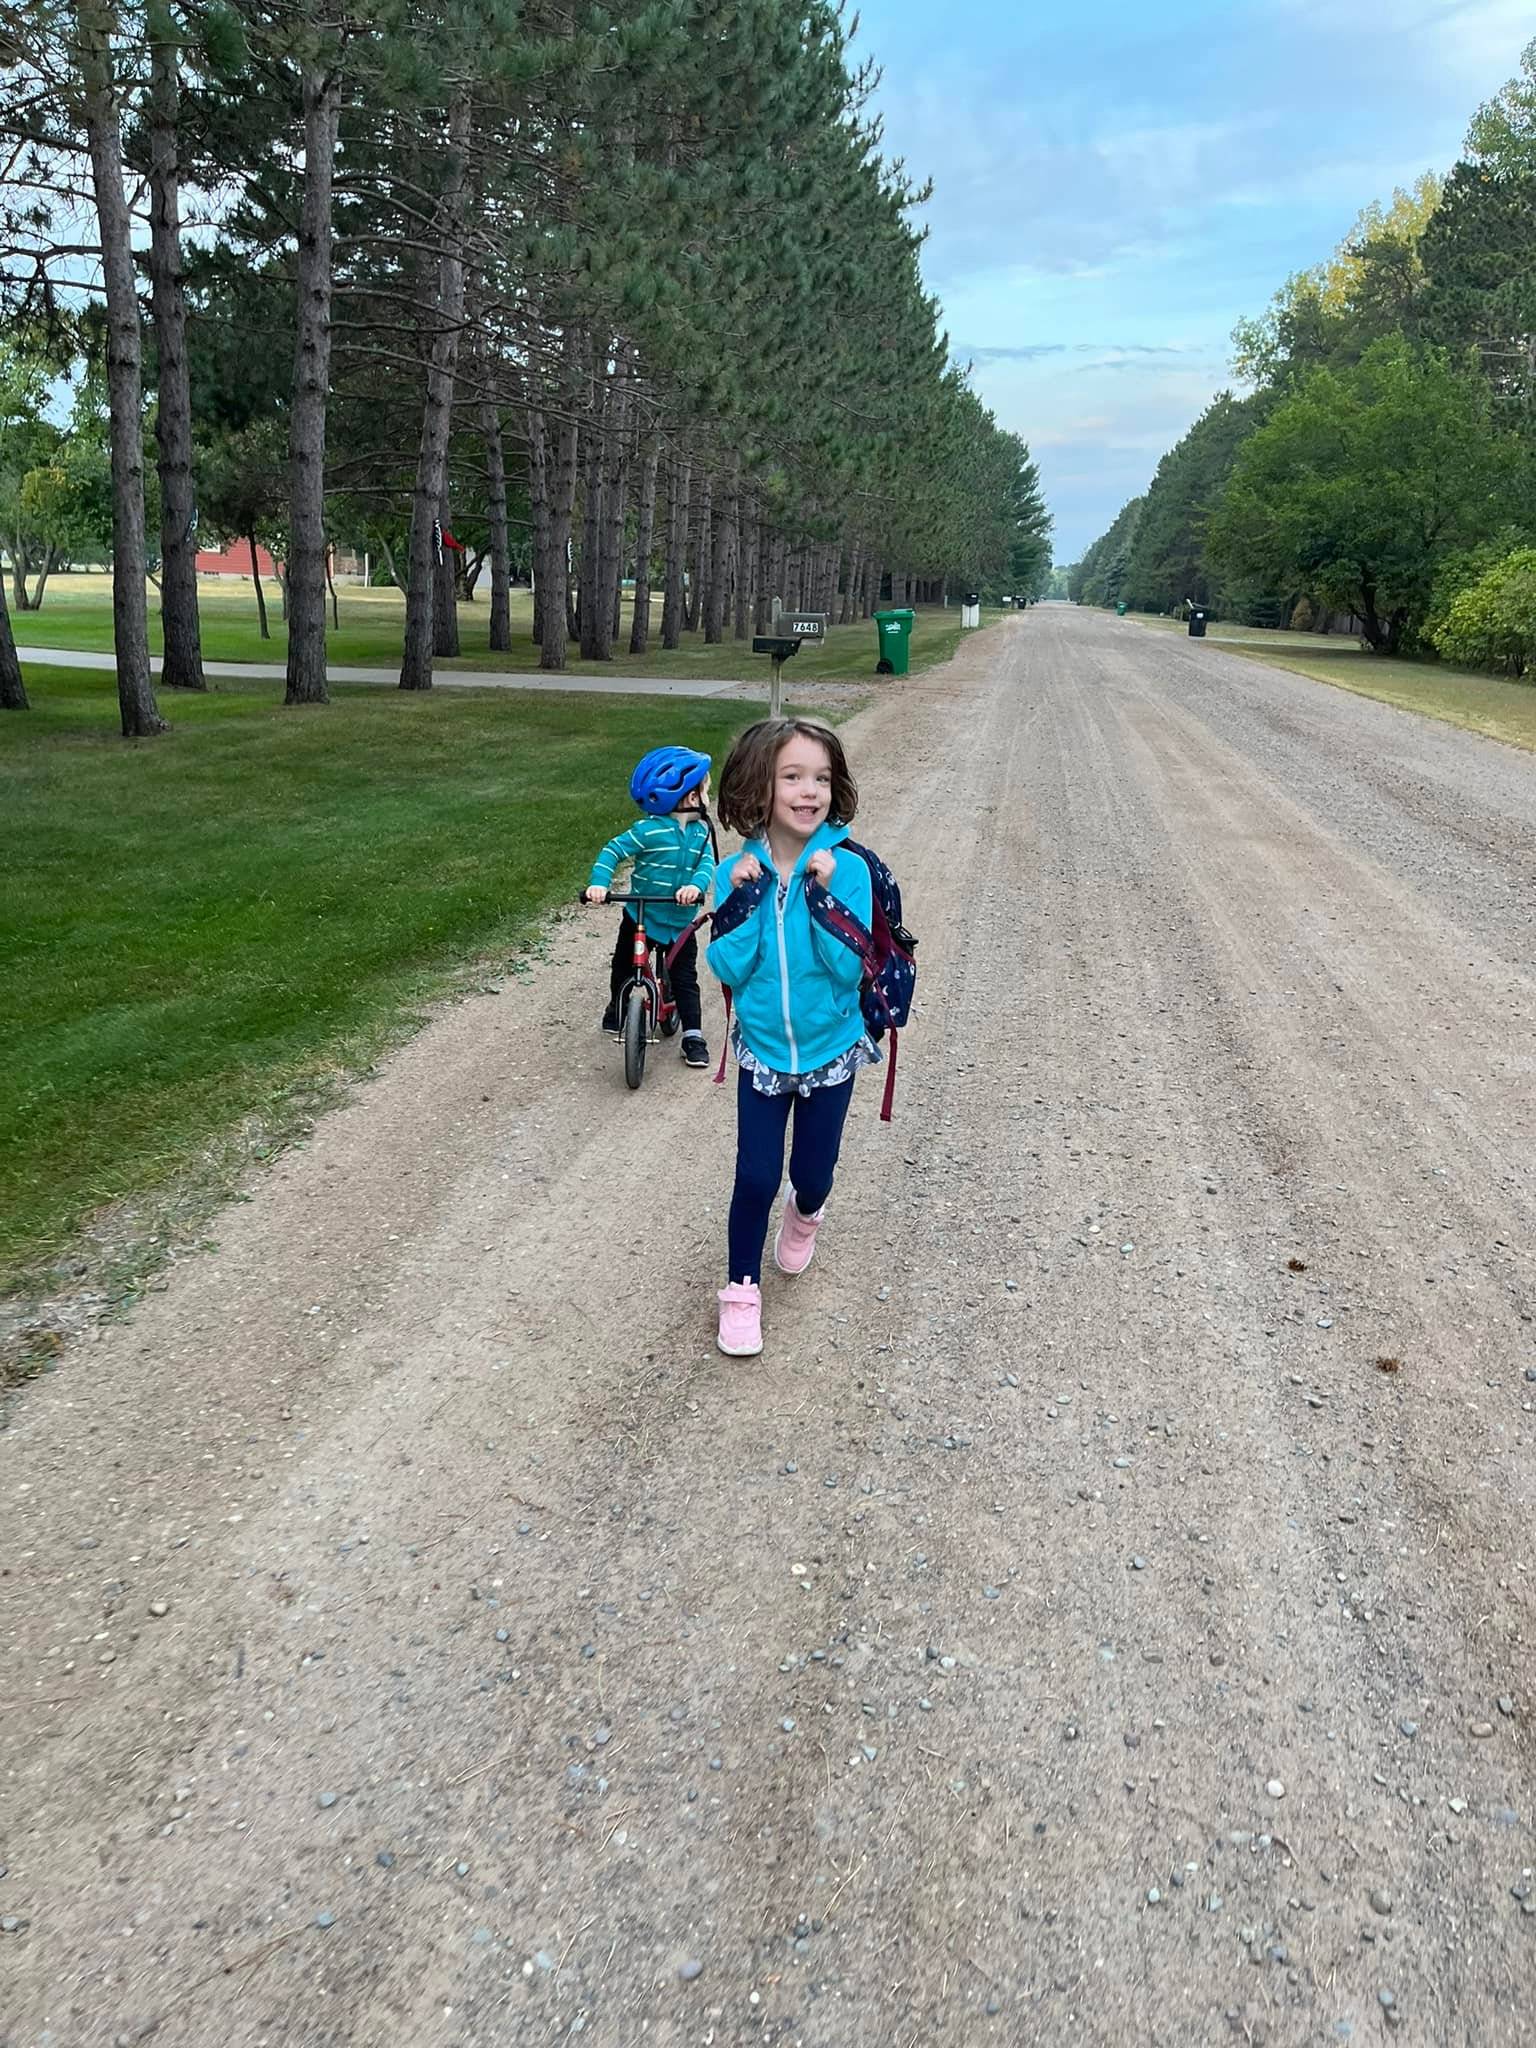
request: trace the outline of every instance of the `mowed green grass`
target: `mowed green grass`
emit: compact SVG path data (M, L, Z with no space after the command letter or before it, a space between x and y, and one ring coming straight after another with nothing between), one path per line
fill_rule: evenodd
M620 675L747 680L766 676L767 658L752 655L750 639L706 645L702 633L684 634L680 648L669 652L659 646L660 594L653 599L651 644L646 656L634 657L627 650L633 605L626 595L612 663L583 663L573 643L567 665L571 675ZM113 647L110 576L84 572L51 578L41 612L12 613L17 644L107 654ZM261 640L251 583L204 577L199 592L201 639L206 659L281 664L286 660L286 628L279 616L277 584L267 586L271 639ZM339 666L392 668L400 661L405 599L397 589L338 588L340 625L328 629L328 657ZM483 582L478 600L458 607L462 655L442 662L444 670L531 672L539 668L539 652L531 637L532 599L525 587L512 592L512 648L493 652L489 647L489 596ZM805 680L859 680L873 677L879 650L873 623L831 628L824 643L805 643L787 673ZM961 637L959 606L919 609L911 646L914 673L949 658ZM162 651L157 592L149 590L151 647ZM35 663L27 671L29 681L46 673Z
M1536 750L1536 686L1431 662L1374 656L1355 642L1327 636L1213 623L1203 644L1355 693L1480 733L1528 750ZM1177 621L1134 614L1142 624L1186 631Z
M0 927L0 1291L61 1249L96 1204L161 1183L239 1117L268 1110L293 1083L368 1062L413 1003L445 987L455 966L512 954L542 911L577 894L596 848L634 815L626 791L633 760L662 739L692 743L720 758L756 705L491 691L425 696L356 688L323 709L284 710L273 685L233 684L173 704L174 730L153 742L126 743L117 735L110 673L36 670L30 712L0 714L0 792L10 852Z

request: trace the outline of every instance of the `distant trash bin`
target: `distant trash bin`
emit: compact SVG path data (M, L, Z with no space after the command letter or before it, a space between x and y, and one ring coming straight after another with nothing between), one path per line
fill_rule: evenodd
M916 613L910 608L893 608L875 611L873 617L877 628L879 655L876 673L906 675L909 671L909 644Z
M1125 616L1128 609L1127 601L1122 600L1117 602L1116 607L1116 612L1117 616Z
M1204 610L1197 609L1191 611L1188 624L1188 636L1193 637L1206 637L1207 615Z

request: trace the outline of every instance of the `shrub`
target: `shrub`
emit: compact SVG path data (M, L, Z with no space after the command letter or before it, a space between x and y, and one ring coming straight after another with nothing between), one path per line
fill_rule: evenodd
M1536 548L1526 547L1514 551L1488 569L1452 599L1430 631L1434 646L1448 659L1521 677L1536 665Z

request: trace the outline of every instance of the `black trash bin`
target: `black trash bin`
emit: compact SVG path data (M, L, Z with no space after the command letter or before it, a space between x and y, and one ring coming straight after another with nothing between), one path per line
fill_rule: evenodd
M1205 610L1191 610L1188 625L1188 636L1193 637L1206 637L1207 616Z

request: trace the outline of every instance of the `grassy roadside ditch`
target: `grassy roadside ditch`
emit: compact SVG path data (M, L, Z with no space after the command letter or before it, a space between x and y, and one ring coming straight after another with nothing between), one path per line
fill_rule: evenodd
M635 757L665 737L721 754L757 709L753 704L483 691L427 699L391 690L349 690L321 714L284 712L271 685L234 685L175 703L169 739L127 746L112 732L112 675L51 669L32 711L0 722L0 795L15 853L0 913L0 1295L36 1297L87 1284L116 1299L155 1263L155 1191L178 1187L173 1228L184 1236L243 1166L305 1129L345 1083L420 1024L422 1005L524 967L541 915L577 892L596 846L631 817L626 784ZM81 1238L112 1204L127 1205L125 1231Z

